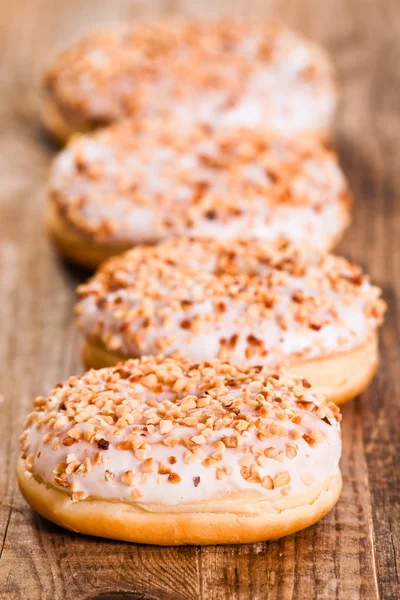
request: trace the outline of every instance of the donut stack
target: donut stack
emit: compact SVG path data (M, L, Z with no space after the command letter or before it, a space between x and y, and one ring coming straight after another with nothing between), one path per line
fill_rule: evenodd
M335 153L327 148L337 99L335 76L328 57L321 49L278 23L174 21L136 24L123 32L91 34L57 57L43 78L43 121L48 130L67 145L54 160L49 179L47 224L52 242L69 261L98 270L77 292L76 322L83 335L83 362L89 371L57 385L47 396L36 398L22 434L18 478L23 495L36 511L63 527L83 533L134 542L168 545L256 542L289 534L315 523L335 505L340 494L341 415L337 406L364 391L378 365L378 332L386 308L379 292L359 266L329 253L350 223L351 197Z

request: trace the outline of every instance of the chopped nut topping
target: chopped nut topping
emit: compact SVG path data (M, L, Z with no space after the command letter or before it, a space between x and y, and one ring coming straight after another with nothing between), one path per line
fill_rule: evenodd
M271 490L275 487L274 486L272 479L269 475L267 475L262 478L261 483L262 487L266 488L265 489Z
M274 488L280 487L284 485L287 485L290 481L290 475L288 471L282 471L279 473L273 478L273 482Z
M165 463L164 462L160 462L158 468L158 473L163 475L168 474L168 476L171 472L171 467Z
M277 70L289 88L284 95L285 124L289 122L292 111L287 109L287 103L296 96L295 107L304 103L297 101L297 94L289 91L301 80L300 91L312 84L311 92L332 88L330 70L320 56L315 60L312 51L304 53L308 58L294 78L292 73L298 47L303 50L303 42L295 35L275 27L245 26L223 22L212 27L188 24L180 28L164 26L135 28L127 36L93 35L61 57L46 78L46 88L60 100L60 106L69 106L71 113L105 122L132 114L137 116L134 133L139 134L138 121L142 122L149 113L165 117L166 106L176 107L181 117L182 107L195 106L195 112L204 115L197 105L204 99L207 107L218 106L212 112L219 122L226 111L235 122L240 114L247 114L246 103L250 95L251 104L261 96L261 108L270 106L257 84L270 81L271 77L265 77L265 69L275 80ZM297 202L303 201L303 186L291 186L300 193L290 192L273 156L265 157L255 174L246 167L253 157L265 154L264 145L259 140L253 144L247 140L225 140L219 144L225 153L215 152L204 146L211 133L211 126L205 126L202 138L198 133L190 146L199 141L198 159L204 172L205 168L231 171L231 153L244 168L243 196L274 186L273 195L283 200L294 195ZM188 227L198 219L218 221L220 203L214 201L213 190L205 177L185 177L187 168L180 167L183 191L188 190L193 210L181 215ZM118 229L111 218L89 219L85 214L86 197L76 193L78 206L63 205L64 212L82 228L85 215L88 229L99 237ZM100 185L105 168L100 152L94 152L94 161L88 158L92 153L83 151L80 144L72 162L79 180L86 179L91 183ZM132 204L147 206L152 200L150 191L140 183L149 169L143 168L141 177L127 178L125 172L118 172L117 183L118 191L127 195ZM117 157L127 146L130 151L143 148L150 156L161 154L165 162L165 152L155 152L132 135L133 140L118 147ZM181 203L173 200L174 213L168 213L157 226L162 230L175 230L175 213ZM176 151L171 162L181 164L176 158L187 145L171 141L167 147ZM238 193L226 211L235 215L240 210L236 205L242 194ZM275 69L287 57L291 66L289 79L285 77L286 69ZM310 163L309 152L304 151L304 164ZM131 162L122 157L121 162L128 162L130 171L135 171ZM156 188L158 205L164 195ZM322 188L328 193L331 176ZM296 161L289 170L297 174ZM130 77L134 92L128 94ZM120 194L110 193L114 203ZM160 76L164 93L159 94ZM179 49L183 44L185 61ZM122 218L127 222L125 205ZM90 87L79 83L91 81ZM164 94L171 95L167 103ZM205 62L208 68L198 67ZM314 184L321 179L316 175Z
M168 481L175 484L180 482L181 481L181 477L176 473L174 473L172 472L168 477Z
M75 502L81 501L86 499L87 497L87 495L83 492L73 492L72 495L72 501Z
M142 354L145 350L160 353L159 341L162 340L162 351L169 355L190 354L197 345L193 340L200 339L211 348L215 357L241 364L256 362L261 366L275 367L284 360L295 363L350 350L368 341L382 321L385 308L378 289L370 284L364 275L362 286L353 284L347 276L354 266L344 259L294 246L284 240L266 243L255 240L237 240L234 251L229 242L198 238L177 237L154 246L140 246L106 262L88 283L78 288L77 322L86 336L107 349L125 356ZM185 379L179 378L174 381L173 392L183 394L179 408L185 416L200 399L192 397L198 382L197 375ZM167 411L155 413L149 419L148 424L159 428L161 435L170 435L173 426L170 416ZM141 383L156 393L161 383L154 372L148 372ZM292 288L301 285L306 291L301 304L291 302ZM189 333L180 326L183 315L187 320L190 314L192 326ZM363 326L355 334L354 315L362 319ZM236 427L240 432L247 427L245 420L238 420ZM191 299L191 308L182 308L182 302L189 295ZM309 382L304 379L298 393L309 388ZM326 327L333 328L337 335L325 335ZM283 408L279 417L283 422L289 418ZM226 309L222 312L215 308L222 301ZM128 419L129 412L118 415L124 419ZM265 411L269 408L260 406L260 416ZM220 331L228 330L229 335L221 336ZM207 400L201 398L201 409Z
M72 438L68 436L63 439L62 444L65 446L70 446L74 444L75 442L76 441Z
M109 441L105 440L104 438L100 438L97 443L97 444L100 449L107 450L109 447Z
M220 144L223 153L216 152L212 144L203 142L211 137L214 125L247 125L249 112L256 122L251 125L253 130L279 130L288 138L295 138L299 128L319 129L326 118L327 103L336 96L331 66L321 53L296 33L274 23L245 23L226 18L213 23L194 21L141 24L119 34L92 33L70 49L62 53L45 75L44 84L46 91L67 115L83 123L109 123L130 116L131 140L119 147L120 153L141 150L139 163L119 157L119 163L127 162L128 168L120 170L116 185L119 193L134 198L137 205L147 207L150 201L148 187L141 184L147 172L152 172L144 160L149 155L161 155L160 161L168 174L170 164L182 165L178 158L187 146L180 140L167 143L165 132L158 134L161 141L170 149L170 153L157 152L140 138L143 122L149 121L157 132L160 128L160 121L178 124L183 121L181 129L186 132L188 121L207 120L200 133L193 136L192 145L197 147L198 163L192 168L197 177L186 176L187 167L180 166L181 177L193 205L199 208L186 216L189 226L197 215L214 223L218 218L219 203L213 201L215 193L206 170L221 172L231 168L231 155L249 166L265 149L261 135L255 144L239 136L237 140L223 139ZM237 198L275 186L277 194L291 198L282 171L277 164L278 153L260 160L260 170L244 169L242 189L237 193ZM105 171L103 154L95 151L93 158L78 145L72 161L75 175L93 185L101 186ZM96 222L97 235L106 234L115 228L113 220L103 218ZM337 178L328 169L320 187L328 194L330 181L334 186ZM173 229L177 215L171 211L162 221L161 227ZM300 202L305 192L300 184L295 196ZM304 162L312 160L311 174L316 170L314 162L305 151ZM309 180L317 186L322 176L318 173ZM230 207L233 214L240 212L241 207L232 202ZM107 190L115 203L119 196ZM176 211L181 201L172 203ZM83 206L86 199L77 194ZM304 126L304 114L309 120ZM163 169L158 168L159 180ZM296 164L291 168L296 175Z
M307 443L308 444L313 448L316 446L316 441L314 437L313 436L306 433L304 433L302 437Z
M162 503L163 494L173 494L168 483L193 482L193 486L182 485L182 494L198 494L199 501L223 494L229 476L229 493L235 490L238 476L243 482L239 487L269 495L300 493L299 485L308 486L316 483L303 473L312 473L332 451L340 454L339 409L332 403L326 403L298 378L262 367L242 367L214 359L204 362L158 355L129 360L112 368L89 371L80 377L73 377L56 387L47 398L37 399L20 441L25 468L33 474L46 472L47 464L52 465L47 483L61 489L75 501L86 499L86 494L99 497L99 485L107 486L107 498L131 501L151 497ZM172 436L161 432L161 423L176 434ZM175 391L177 381L182 382L179 393ZM199 469L203 484L200 488L200 475L192 476Z
M160 432L161 434L165 434L170 432L173 426L173 422L170 420L162 420L159 422Z
M154 467L154 462L152 458L147 458L142 464L141 470L145 473L150 473L153 471Z
M121 478L122 483L128 486L133 486L137 481L137 476L132 472L134 471L129 470L124 473Z
M192 439L193 442L198 445L202 445L205 444L206 441L204 436L202 435L196 435L198 436L194 436Z
M130 493L131 498L134 500L140 499L143 495L141 491L137 488L134 488Z

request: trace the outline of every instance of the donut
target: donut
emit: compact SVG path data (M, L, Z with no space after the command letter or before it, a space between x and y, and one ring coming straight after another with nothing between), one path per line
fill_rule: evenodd
M240 368L216 359L203 362L150 356L130 360L113 367L91 371L57 385L47 397L38 397L34 403L34 410L27 418L21 440L21 456L18 467L19 486L28 503L45 518L76 532L133 542L166 545L247 543L281 537L311 525L323 517L335 505L341 490L339 463L341 451L340 415L337 407L313 391L308 381L281 371L271 373L262 368L248 367Z
M51 170L48 189L49 203L48 223L50 235L58 248L69 259L90 267L96 266L105 259L141 243L156 243L163 239L177 235L206 236L225 239L247 236L267 240L282 237L321 249L329 249L339 239L350 220L350 197L346 181L334 154L314 139L289 139L274 135L266 135L246 129L222 132L203 125L186 128L149 121L138 126L131 119L75 140L57 157Z
M123 359L148 354L182 355L194 360L217 358L241 365L264 365L271 368L282 365L306 377L331 400L341 403L362 392L373 376L377 365L377 329L382 322L385 306L378 288L371 285L359 266L339 257L280 241L267 243L254 240L238 240L233 243L204 238L180 238L166 240L156 246L137 247L120 256L108 260L88 282L78 287L76 318L84 340L83 360L87 367L109 366Z
M281 25L270 22L242 22L225 19L216 21L176 20L156 22L138 22L126 30L91 33L56 57L44 74L42 89L42 119L46 128L63 143L74 132L86 133L96 127L130 117L139 121L150 116L165 120L171 118L187 124L199 121L225 127L245 126L290 135L307 133L328 138L337 102L336 77L327 55L320 47Z

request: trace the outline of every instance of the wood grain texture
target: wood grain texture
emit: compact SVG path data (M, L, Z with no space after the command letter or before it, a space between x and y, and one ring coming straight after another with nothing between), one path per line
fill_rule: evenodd
M400 596L400 432L400 319L398 275L400 271L400 67L400 2L396 0L152 0L16 0L0 4L0 338L0 598L39 600L122 599L183 600L290 599L397 600ZM98 540L66 532L35 515L23 501L16 487L15 476L19 434L31 399L70 374L81 371L78 341L71 319L75 285L85 276L64 266L54 254L42 232L46 173L55 149L42 134L38 121L38 79L42 67L57 50L87 30L137 16L179 12L211 16L224 12L256 16L275 15L324 44L332 54L342 84L343 98L337 129L336 143L356 199L354 222L339 251L363 264L384 290L389 310L381 341L382 360L378 375L364 396L344 408L342 468L345 482L342 497L334 511L316 526L276 542L239 546L192 548L158 548Z

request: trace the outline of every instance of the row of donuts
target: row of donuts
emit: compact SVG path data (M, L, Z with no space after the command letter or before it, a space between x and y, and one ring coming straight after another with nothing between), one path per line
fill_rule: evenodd
M83 336L83 361L89 372L57 385L47 397L37 398L22 435L18 479L26 500L42 515L70 530L123 540L166 545L252 542L279 537L313 524L331 509L340 495L341 417L337 406L363 391L373 377L378 363L377 331L384 318L385 302L359 266L329 253L350 222L351 198L335 153L323 144L331 128L337 96L334 72L324 51L280 24L227 21L175 21L136 24L124 32L91 34L60 55L44 75L43 121L52 134L67 144L54 160L49 177L48 229L53 242L67 259L98 271L79 289L75 317Z

